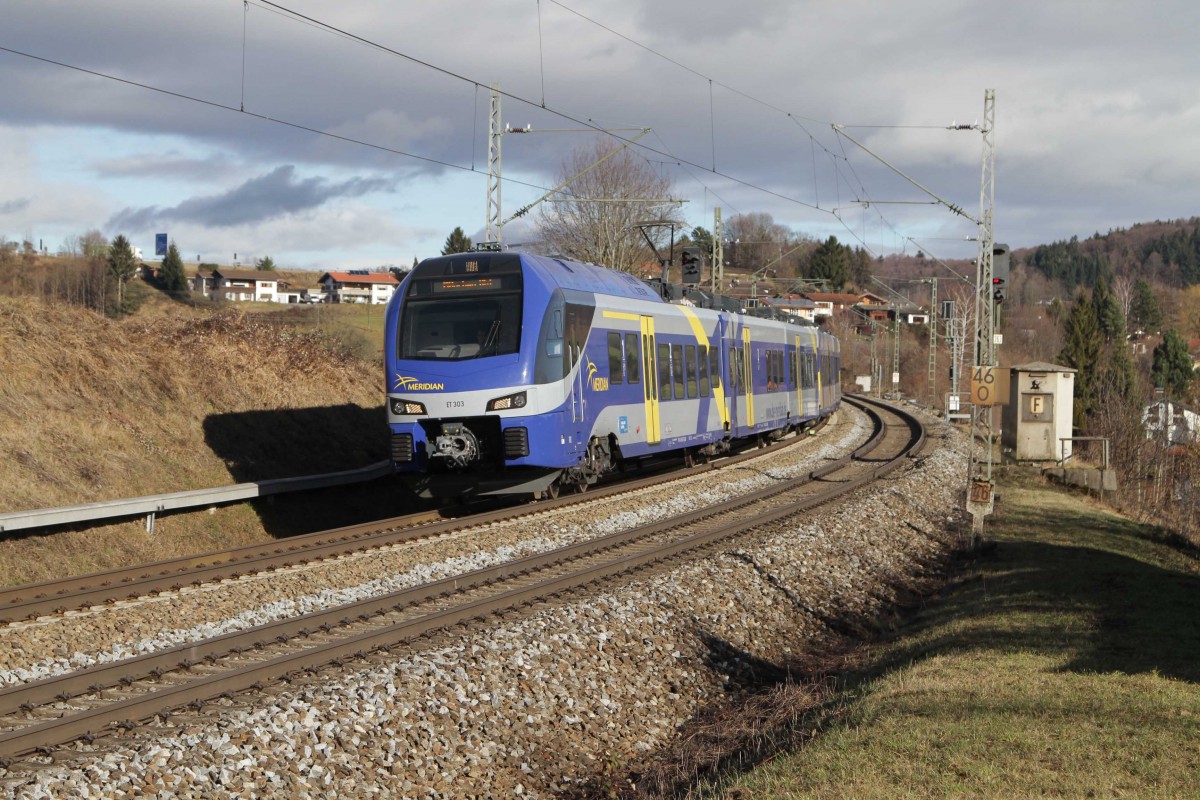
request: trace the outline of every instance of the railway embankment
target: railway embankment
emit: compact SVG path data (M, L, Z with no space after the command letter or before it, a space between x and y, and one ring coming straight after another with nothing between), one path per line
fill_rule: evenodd
M758 716L776 724L755 726L745 715L720 719L720 728L755 727L741 753L763 764L748 771L729 771L718 781L691 788L696 798L1086 797L1196 797L1200 758L1200 562L1194 549L1096 506L1082 495L1043 483L1034 471L1013 471L1000 473L998 512L987 521L987 545L980 554L961 560L949 584L887 638L848 652L843 673L815 703L784 696ZM656 767L663 774L678 774L682 753Z
M237 308L196 308L175 303L147 307L136 316L116 321L79 308L24 298L0 297L0 400L5 410L0 422L0 512L14 512L356 468L382 460L387 456L382 367L349 353L331 335L272 323L273 316L248 314ZM160 517L151 537L142 518L77 530L57 529L50 535L0 536L0 586L16 585L257 542L398 513L402 508L377 487L307 492L280 504L265 501Z
M283 796L544 797L612 788L624 775L641 774L699 715L737 706L769 686L807 677L813 659L848 633L869 631L877 618L935 585L955 539L952 508L961 486L962 442L956 433L938 427L925 454L881 483L845 500L781 521L700 558L690 559L472 632L449 632L409 653L382 654L345 664L336 676L315 676L256 697L217 701L200 719L164 720L124 741L97 744L97 753L29 771L19 765L2 777L15 795L83 794L117 790L153 796ZM781 480L789 466L777 459L720 479L696 475L694 492L737 493L748 480ZM837 425L791 455L797 468L812 469L823 461L826 440L857 436L859 413L846 410ZM651 512L668 502L695 506L700 501L675 488L646 509ZM20 631L31 655L50 625ZM627 501L606 520L642 513Z

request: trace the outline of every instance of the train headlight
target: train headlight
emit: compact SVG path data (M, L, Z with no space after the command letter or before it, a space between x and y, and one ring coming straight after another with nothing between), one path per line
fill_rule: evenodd
M397 398L392 398L390 401L391 412L395 415L423 415L427 413L424 404L419 402Z
M526 392L523 391L494 399L489 401L486 408L487 411L499 411L523 408L526 404L527 400Z

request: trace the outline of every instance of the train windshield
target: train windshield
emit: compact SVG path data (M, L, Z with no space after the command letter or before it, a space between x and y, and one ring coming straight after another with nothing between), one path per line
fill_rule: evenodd
M420 265L409 279L409 287L400 313L397 352L400 359L425 360L463 360L517 353L520 343L522 304L522 280L518 259L488 261L484 259L463 259L439 260Z

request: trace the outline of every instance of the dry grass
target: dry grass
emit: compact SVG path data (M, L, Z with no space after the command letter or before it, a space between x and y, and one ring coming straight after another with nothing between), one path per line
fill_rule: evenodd
M0 497L0 512L50 507L356 467L386 458L382 368L353 355L327 334L264 322L235 308L214 313L168 301L151 303L135 317L117 322L82 309L25 298L0 297L0 404L0 473L6 490ZM191 514L165 519L148 543L141 521L83 532L0 540L0 584L4 585L182 552L197 552L287 531L284 524L265 530L266 517L283 513L226 509L213 515Z

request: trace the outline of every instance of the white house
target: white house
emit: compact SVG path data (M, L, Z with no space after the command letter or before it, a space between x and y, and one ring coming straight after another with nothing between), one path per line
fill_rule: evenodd
M353 271L349 272L325 272L318 281L331 303L387 304L399 285L399 281L390 273L372 273L365 271Z
M212 271L204 270L198 270L191 280L191 289L207 298L211 296L215 288L216 282Z
M217 268L212 271L212 288L211 293L214 298L235 301L274 302L281 287L276 275L272 271Z
M1183 445L1195 443L1200 440L1200 414L1183 405L1159 398L1144 409L1143 424L1148 439L1163 438L1172 445Z

